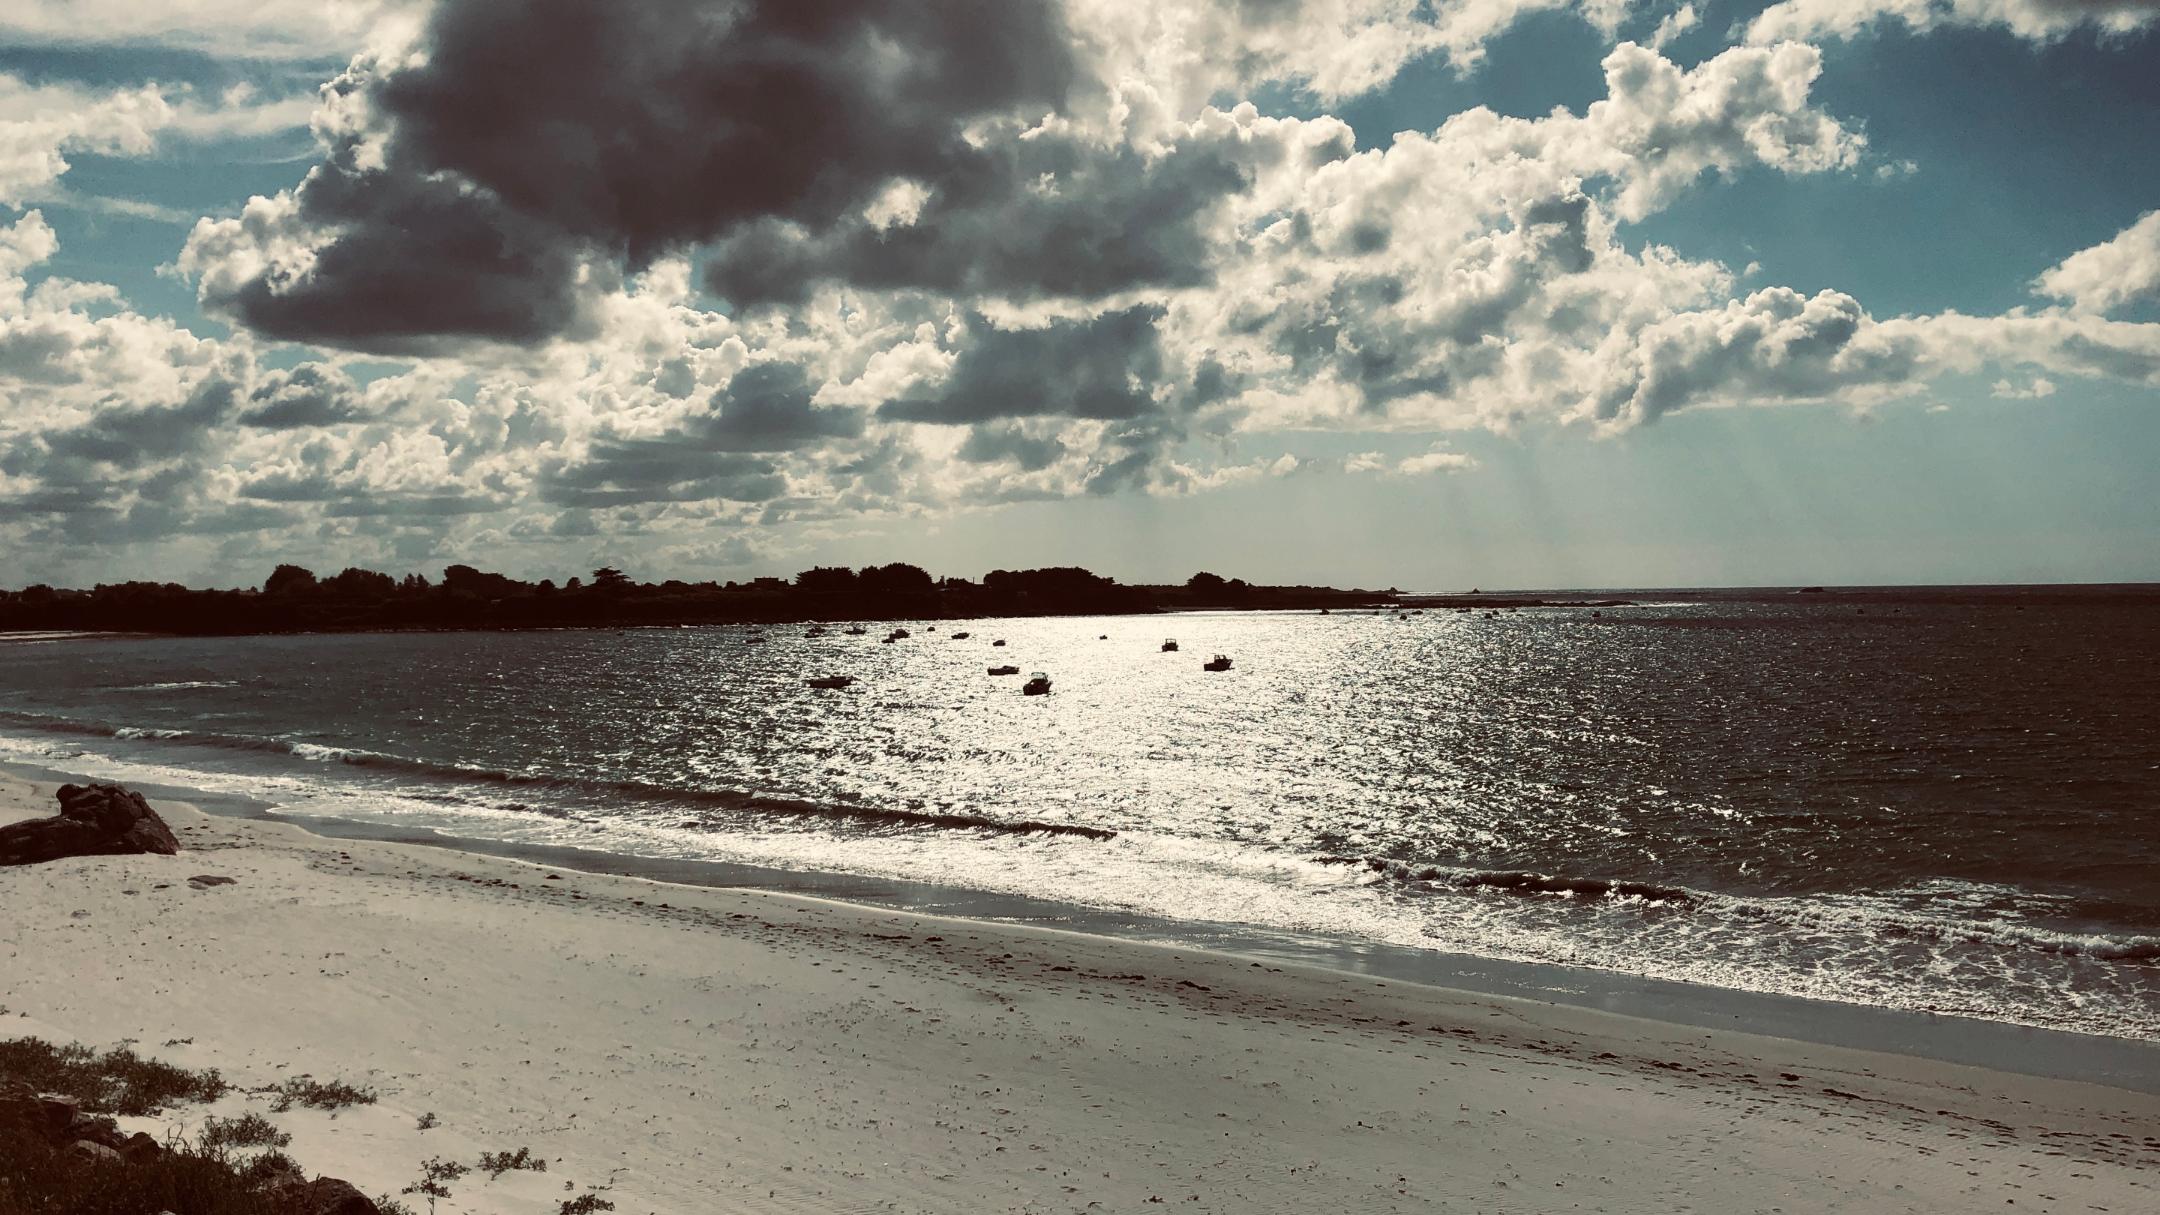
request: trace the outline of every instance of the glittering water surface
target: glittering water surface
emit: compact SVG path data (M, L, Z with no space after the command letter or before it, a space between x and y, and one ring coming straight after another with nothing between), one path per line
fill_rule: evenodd
M298 814L401 822L469 835L901 877L1203 920L1232 922L2123 1035L2160 1036L2160 621L2149 595L2053 604L1997 594L1964 602L1701 598L1619 609L1536 609L1485 615L1204 615L915 623L906 641L802 627L0 643L0 755L254 795ZM1035 669L1054 677L1051 696L1022 697L1018 684ZM853 675L844 691L807 689L806 676ZM1200 669L1216 650L1236 659L1228 673Z

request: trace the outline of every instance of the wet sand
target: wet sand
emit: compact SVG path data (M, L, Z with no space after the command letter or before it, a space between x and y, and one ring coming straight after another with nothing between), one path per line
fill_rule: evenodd
M179 857L79 858L0 874L0 1034L118 1043L260 1086L302 1073L372 1086L381 1101L337 1113L278 1113L304 1166L391 1193L417 1178L420 1160L531 1146L550 1172L464 1179L440 1211L551 1211L571 1190L599 1189L622 1211L1093 1211L1173 1208L1191 1211L2141 1211L2160 1206L2160 1098L2123 1089L1636 1018L1178 947L889 911L781 893L674 885L413 845L339 840L156 800L186 849ZM0 778L0 819L51 811L51 789ZM234 1094L218 1110L266 1109L262 1098ZM232 877L234 884L195 889L196 874Z

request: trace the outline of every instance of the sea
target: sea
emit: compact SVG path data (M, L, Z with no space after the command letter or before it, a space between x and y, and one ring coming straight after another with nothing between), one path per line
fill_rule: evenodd
M298 819L370 823L470 839L922 882L1191 923L1225 925L2139 1039L2160 1039L2160 593L2153 588L1936 588L1847 591L1610 591L1629 605L1246 613L845 623L509 632L363 633L207 638L35 634L0 639L0 760L247 797ZM1048 696L1021 694L1037 670L1053 681ZM853 678L842 690L806 686L829 674Z

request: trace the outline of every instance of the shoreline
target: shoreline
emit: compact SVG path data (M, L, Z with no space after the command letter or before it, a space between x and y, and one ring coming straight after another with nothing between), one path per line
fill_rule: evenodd
M1192 949L1448 989L1462 994L1496 996L1612 1013L1681 1027L1738 1030L1814 1045L1871 1051L2045 1078L2093 1083L2160 1096L2160 1043L1986 1019L1685 982L1592 967L1487 957L1240 924L1179 920L1040 898L842 872L782 869L735 862L647 857L598 849L492 840L348 819L278 814L272 803L175 784L137 781L127 787L208 813L248 821L283 824L321 839L397 844L684 886L805 896L876 910L931 915L974 923L1041 927L1134 943ZM0 780L94 783L102 778L17 760L0 760Z
M447 1211L549 1211L564 1182L601 1190L623 1210L1134 1210L1157 1199L1190 1210L1361 1209L1829 1210L2140 1209L2160 1193L2160 1098L2127 1090L1800 1042L1055 929L928 916L762 890L677 885L405 844L343 840L157 800L183 845L182 855L78 858L0 872L0 961L9 976L3 1032L105 1043L135 1037L147 1052L255 1085L304 1072L377 1088L380 1103L341 1112L279 1115L305 1168L349 1178L368 1193L395 1192L427 1157L531 1145L551 1170L462 1189ZM0 797L17 814L50 812L50 790L5 780ZM233 876L235 884L193 890L187 876Z

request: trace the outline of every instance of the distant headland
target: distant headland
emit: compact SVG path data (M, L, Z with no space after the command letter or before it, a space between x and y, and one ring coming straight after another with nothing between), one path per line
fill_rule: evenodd
M39 585L0 593L0 630L67 630L210 634L399 629L489 629L1145 613L1193 609L1274 610L1396 606L1399 592L1307 586L1264 586L1202 572L1177 585L1126 585L1079 567L989 571L978 580L934 576L914 564L894 563L861 567L817 566L790 578L762 577L743 582L639 582L607 566L586 576L530 582L460 564L447 567L439 580L352 567L325 578L297 565L279 565L259 588L197 589L174 583L131 581L75 590Z

